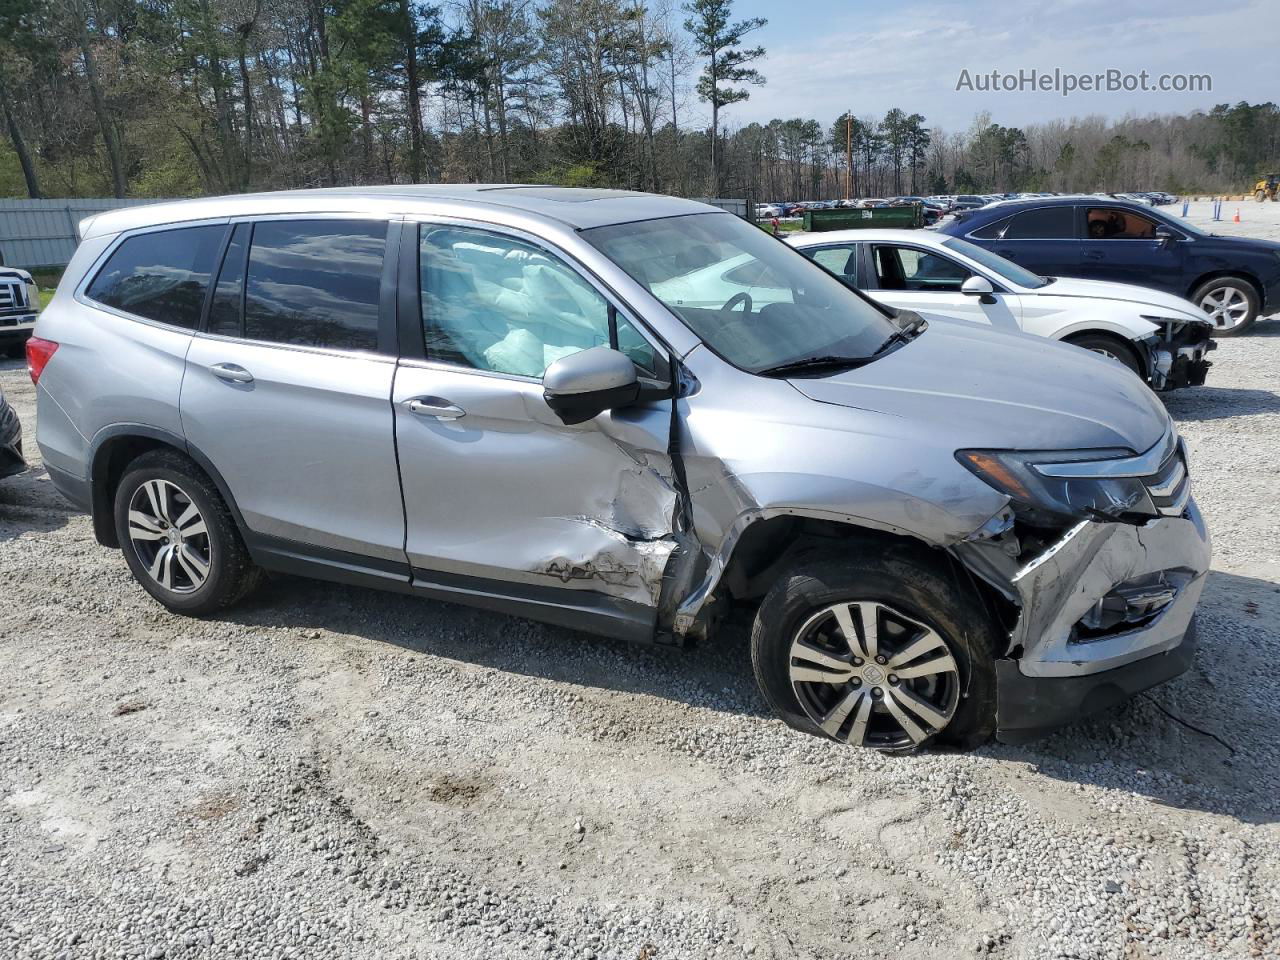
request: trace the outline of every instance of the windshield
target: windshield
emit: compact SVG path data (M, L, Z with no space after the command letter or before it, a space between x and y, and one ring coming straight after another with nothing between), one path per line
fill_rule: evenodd
M898 327L876 307L797 251L733 215L711 213L600 227L582 231L582 236L662 302L716 353L737 367L755 373L814 356L858 358L870 357Z
M956 238L949 238L943 241L943 245L970 258L995 273L1023 288L1036 289L1046 286L1050 280L1032 272L1007 259L969 242Z

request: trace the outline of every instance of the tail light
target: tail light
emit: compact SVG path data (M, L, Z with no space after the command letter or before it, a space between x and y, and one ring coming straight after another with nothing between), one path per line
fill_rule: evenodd
M33 383L37 383L45 367L60 345L56 342L33 336L26 341L26 352L28 371Z

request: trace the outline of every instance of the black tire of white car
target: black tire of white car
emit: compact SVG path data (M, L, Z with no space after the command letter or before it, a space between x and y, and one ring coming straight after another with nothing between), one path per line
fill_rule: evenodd
M263 574L250 558L229 508L208 476L189 457L168 449L147 452L131 463L117 486L114 502L114 520L121 549L134 576L147 592L172 612L195 616L215 613L240 601L260 583ZM169 548L169 559L151 556L153 565L163 571L173 588L167 587L151 569L140 551L159 551ZM163 490L170 498L170 507L156 510L149 491ZM204 570L203 580L197 584L198 576L183 571ZM189 510L195 510L191 520L183 521ZM198 530L194 535L183 537L183 533ZM180 558L178 552L191 551Z
M751 633L751 656L756 679L766 700L781 719L797 730L846 742L859 743L889 752L907 752L934 742L969 750L987 741L995 731L996 685L994 654L1000 643L999 631L972 586L962 586L948 566L927 556L924 548L875 545L862 555L806 559L778 579L759 607ZM862 613L860 603L886 610L879 622L881 651L888 654L873 677L853 676L844 684L834 684L825 701L834 706L826 715L829 726L838 710L833 704L857 698L859 688L875 696L868 713L861 712L861 700L834 726L835 733L823 730L813 703L813 688L825 690L826 684L802 684L794 679L793 668L809 657L793 658L794 645L820 613L833 605L849 604L855 619ZM930 629L947 647L925 654L937 662L949 653L957 674L950 718L939 730L911 709L909 715L927 735L912 743L885 746L875 743L874 731L895 722L888 709L905 703L901 691L925 678L907 680L893 676L892 620ZM857 659L857 644L850 644L855 652L850 665L877 661ZM802 706L797 688L802 686L811 706Z
M1189 299L1210 314L1214 324L1212 335L1216 337L1230 337L1240 335L1249 329L1257 320L1261 305L1259 296L1252 284L1247 281L1233 277L1221 277L1207 281L1196 288ZM1240 319L1233 321L1230 326L1220 326L1210 306L1206 306L1205 300L1212 295L1217 302L1225 302L1228 297L1243 303L1245 310Z
M1118 338L1103 334L1083 334L1069 338L1067 342L1087 350L1098 353L1116 360L1122 364L1141 379L1146 379L1146 373L1133 349Z

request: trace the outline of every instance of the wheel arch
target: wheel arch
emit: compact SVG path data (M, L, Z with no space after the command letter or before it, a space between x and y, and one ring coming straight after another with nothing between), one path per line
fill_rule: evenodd
M1151 376L1151 366L1149 354L1138 342L1131 338L1107 329L1095 327L1079 330L1063 337L1061 342L1077 346L1079 340L1088 337L1096 337L1111 341L1134 356L1142 371L1142 376L1145 380Z
M909 531L864 521L788 511L752 517L710 567L702 584L680 605L685 631L693 637L710 636L717 621L733 606L756 606L784 570L806 560L842 555L852 550L873 551L884 558L907 555L957 579L961 587L976 591L998 622L996 607L1007 602L988 585L975 576L941 545L934 544Z
M102 546L120 547L113 516L113 503L116 489L128 466L141 455L156 449L171 449L191 458L212 481L230 510L237 526L243 535L246 529L242 516L224 479L208 458L184 438L167 430L142 424L117 424L102 429L94 438L90 454L91 513L95 537Z

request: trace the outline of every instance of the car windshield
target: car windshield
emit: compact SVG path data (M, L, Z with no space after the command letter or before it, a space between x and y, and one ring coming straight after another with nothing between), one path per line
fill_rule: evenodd
M732 214L709 213L600 227L582 231L582 236L662 302L717 354L741 369L757 373L812 357L860 359L871 357L898 328L882 311L803 255Z
M1030 289L1036 289L1046 286L1051 280L1032 272L1007 259L969 242L956 238L949 238L943 241L943 245L954 251L970 258L995 273L1019 286Z

